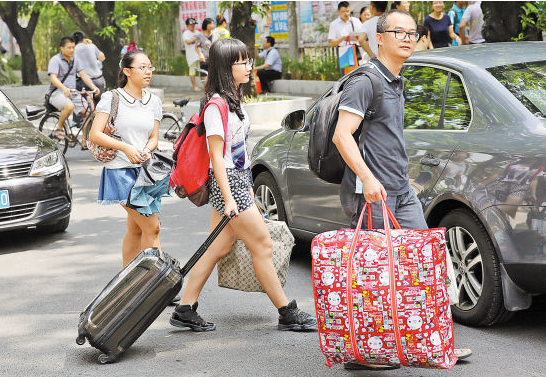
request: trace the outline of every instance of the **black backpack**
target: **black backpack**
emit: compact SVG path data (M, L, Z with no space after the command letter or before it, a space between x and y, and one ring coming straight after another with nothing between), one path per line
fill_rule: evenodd
M346 165L337 148L332 140L336 127L338 119L338 111L340 99L344 85L350 80L357 76L365 75L371 80L373 95L372 102L366 111L364 119L368 120L372 118L383 99L383 85L382 80L377 71L369 65L365 65L354 70L349 73L347 78L336 87L336 82L330 96L322 99L317 103L317 107L310 122L310 133L308 153L308 162L310 170L323 180L330 183L341 183ZM353 135L357 144L362 130L363 121Z

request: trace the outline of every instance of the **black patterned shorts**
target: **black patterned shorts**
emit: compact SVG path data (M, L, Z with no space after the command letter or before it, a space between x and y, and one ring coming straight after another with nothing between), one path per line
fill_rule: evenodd
M227 175L231 193L237 205L238 212L242 212L252 206L254 202L249 192L253 185L251 172L250 169L242 169L226 168ZM217 181L211 168L209 170L209 175L210 179L209 186L209 201L219 214L223 216L225 209L225 202Z

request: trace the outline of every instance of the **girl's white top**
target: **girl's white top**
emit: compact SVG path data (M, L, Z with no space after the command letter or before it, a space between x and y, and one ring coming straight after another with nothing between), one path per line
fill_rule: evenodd
M122 89L118 87L119 101L118 112L114 122L116 128L116 132L121 138L123 142L133 145L142 150L146 145L153 130L154 126L155 120L161 121L162 117L162 105L161 100L157 96L146 91L141 100L137 100ZM107 169L113 169L133 167L139 167L141 164L132 164L124 152L118 151L116 158L104 165ZM102 95L101 99L96 108L96 113L100 112L110 114L112 95L111 91L107 91Z
M220 111L216 105L211 105L205 110L204 117L204 121L207 139L207 149L208 147L208 137L215 135L220 135L226 144L226 153L224 157L225 168L230 168L245 169L250 167L250 161L247 149L247 142L250 126L249 117L241 103L241 107L244 117L241 121L235 112L230 112L228 107L228 121L227 134L224 138L224 130ZM217 93L212 97L220 97ZM212 161L209 167L212 168Z

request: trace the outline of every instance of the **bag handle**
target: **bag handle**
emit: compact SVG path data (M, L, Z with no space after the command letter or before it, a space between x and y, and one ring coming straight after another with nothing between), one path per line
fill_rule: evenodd
M358 223L357 227L359 230L367 207L368 209L368 224L367 229L373 229L372 214L372 209L370 204L368 208L368 202L366 202L363 207L360 215ZM387 215L388 219L390 219L393 225L394 229L402 229L399 223L390 209L386 204L386 203L383 199L381 204L384 204L383 213L383 217L385 220L385 212ZM385 229L385 231L387 227L390 228L390 225L387 219Z

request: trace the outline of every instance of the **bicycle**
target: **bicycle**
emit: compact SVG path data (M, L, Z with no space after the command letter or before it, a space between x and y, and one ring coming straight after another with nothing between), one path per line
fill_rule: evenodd
M160 122L160 137L162 141L168 141L166 142L174 143L180 134L181 134L182 130L186 123L185 115L183 109L188 103L190 99L180 99L172 101L175 106L180 106L180 116L177 116L172 113L164 113Z
M84 90L80 91L71 89L72 94L79 94L82 98L86 100L88 106L84 114L82 123L72 122L68 119L64 122L63 128L66 136L62 140L55 136L55 133L59 119L60 112L50 104L46 104L45 108L41 107L33 107L27 106L26 112L29 119L39 119L43 111L45 111L39 125L39 130L56 143L64 155L69 147L75 147L79 142L83 149L86 149L85 144L90 132L92 123L95 115L95 103L93 99L93 92ZM78 129L76 133L73 132L74 127ZM81 141L79 140L80 134L82 134Z

